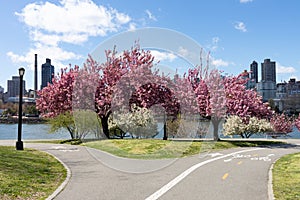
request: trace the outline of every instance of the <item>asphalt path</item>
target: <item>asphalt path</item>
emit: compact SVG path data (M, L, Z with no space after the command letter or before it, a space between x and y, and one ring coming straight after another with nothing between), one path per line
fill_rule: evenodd
M296 152L300 152L300 146L294 145L300 142L297 140L288 140L294 144L272 147L252 148L238 148L197 155L185 158L170 160L140 160L119 158L111 155L104 152L80 146L61 145L53 144L45 144L25 143L24 148L33 148L47 152L53 155L63 162L69 169L72 174L61 192L54 195L54 199L60 200L93 199L105 200L108 199L145 199L149 200L156 199L207 199L211 200L218 199L261 200L269 198L269 191L268 187L269 175L269 170L273 162L284 155ZM0 145L15 145L15 141L5 141L1 140Z

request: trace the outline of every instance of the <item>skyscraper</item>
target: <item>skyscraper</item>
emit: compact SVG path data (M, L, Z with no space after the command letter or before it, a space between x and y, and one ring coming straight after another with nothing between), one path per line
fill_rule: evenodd
M269 81L277 83L276 82L276 62L272 61L271 63L270 59L265 59L263 63L261 63L261 71L262 75L261 80L264 81Z
M261 63L261 83L260 81L257 85L257 90L259 94L263 97L263 101L269 101L267 100L276 98L276 62L272 61L269 59L265 59L263 63Z
M255 61L254 60L250 66L250 70L251 72L250 77L251 81L255 82L253 83L258 83L258 63Z
M14 97L19 96L20 90L20 77L18 76L14 76L13 75L12 80L8 80L7 83L7 87L8 89L7 88L8 97ZM23 94L27 93L26 92L25 85L25 80L23 80Z
M41 82L41 89L42 89L48 85L48 83L51 83L52 85L52 79L54 75L54 67L55 66L51 65L51 59L47 58L46 59L46 63L42 64Z

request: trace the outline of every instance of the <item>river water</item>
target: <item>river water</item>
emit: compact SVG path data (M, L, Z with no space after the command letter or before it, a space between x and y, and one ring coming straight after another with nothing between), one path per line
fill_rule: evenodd
M58 132L54 133L49 133L49 125L47 124L23 124L22 127L22 139L70 139L70 135L66 130L62 130ZM10 140L17 139L18 128L18 124L0 124L0 140ZM300 139L300 132L295 127L293 133L289 133L290 138L297 139L295 138ZM155 137L158 138L162 138L163 133L162 126L163 125L159 125L158 128L159 134ZM255 136L255 135L251 137L253 138L258 137L265 137L263 136Z
M66 131L62 131L55 133L48 133L49 129L49 125L45 124L23 124L22 127L22 139L70 139L70 134ZM18 129L18 124L0 124L0 140L17 139Z

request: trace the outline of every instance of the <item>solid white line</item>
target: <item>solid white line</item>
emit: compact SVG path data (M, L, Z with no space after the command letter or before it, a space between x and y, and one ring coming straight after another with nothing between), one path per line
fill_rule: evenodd
M165 185L160 189L145 199L146 200L156 200L177 184L187 176L191 173L198 168L207 164L214 161L225 158L231 156L235 154L244 153L246 152L260 150L264 148L256 148L254 149L249 149L236 152L225 155L211 159L210 159L194 165L185 171Z

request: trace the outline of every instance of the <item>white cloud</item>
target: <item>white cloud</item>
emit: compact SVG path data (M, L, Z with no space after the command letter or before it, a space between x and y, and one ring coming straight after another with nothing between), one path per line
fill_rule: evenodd
M131 18L127 15L123 13L118 13L117 11L116 16L116 18L120 25L121 24L125 24L131 21Z
M276 65L276 71L278 74L282 74L295 73L296 71L297 70L293 67L289 66L284 66L277 62Z
M20 20L26 24L30 29L30 35L33 36L32 40L51 45L56 42L63 42L79 44L87 41L89 36L104 36L110 32L115 32L124 25L130 22L132 20L129 16L114 9L100 5L96 5L92 0L63 0L57 5L49 2L41 3L32 3L25 6L20 13L16 13ZM46 40L45 37L54 38L54 42L51 40ZM35 37L37 33L43 37Z
M136 29L136 24L134 23L130 23L129 26L128 31L135 31Z
M179 55L183 57L187 57L189 53L187 49L181 46L180 46L178 50Z
M155 60L158 61L164 61L166 60L171 62L176 58L178 57L175 54L167 52L162 52L154 50L151 50L151 54L153 55Z
M240 0L240 3L248 3L254 1L252 0Z
M148 16L148 18L154 21L157 21L156 17L148 10L145 11Z
M236 29L243 32L247 32L246 25L242 22L235 22L234 27Z
M230 63L221 59L213 59L212 61L212 65L216 67L225 67L229 66Z
M58 69L66 65L62 63L69 63L70 60L83 59L83 56L77 54L71 51L64 50L62 45L65 43L76 45L80 45L89 40L90 36L104 36L109 33L116 32L129 26L130 31L136 28L136 24L131 22L131 18L127 14L120 12L113 8L95 4L92 0L62 0L58 3L42 2L37 2L28 4L19 12L15 13L24 24L28 27L30 39L32 43L30 49L22 55L17 54L13 52L7 52L7 56L15 63L24 65L31 69L33 68L34 54L37 53L39 61L43 62L47 58L51 58L53 65Z
M49 58L52 60L52 64L56 67L56 70L60 70L58 69L68 66L69 63L65 64L64 65L64 61L74 59L82 59L83 57L72 52L61 49L63 48L52 46L47 46L39 43L33 48L29 49L29 51L24 55L19 55L12 52L8 52L7 55L14 63L18 64L22 63L26 63L26 68L29 69L33 70L34 66L34 54L38 53L38 59L39 65L40 65L45 62L45 58Z

